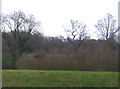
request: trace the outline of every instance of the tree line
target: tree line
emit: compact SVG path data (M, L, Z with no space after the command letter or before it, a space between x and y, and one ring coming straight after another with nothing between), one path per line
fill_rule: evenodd
M41 25L39 21L37 21L33 15L28 16L24 13L21 11L17 11L19 12L14 12L11 14L3 16L1 16L1 25L2 35L3 41L2 39L3 49L3 69L12 69L52 69L73 70L98 70L117 71L118 69L118 50L119 42L117 38L119 38L119 35L117 35L119 30L120 29L116 27L116 21L112 15L108 13L103 19L98 20L97 24L95 26L99 35L101 39L96 40L94 39L90 39L90 34L89 36L86 24L82 23L78 20L70 20L70 25L66 27L64 25L65 32L67 35L67 39L63 36L51 37L44 36L40 31L40 27Z

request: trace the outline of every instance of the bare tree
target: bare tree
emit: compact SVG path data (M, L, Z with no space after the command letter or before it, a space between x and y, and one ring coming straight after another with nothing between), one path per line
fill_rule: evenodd
M74 51L76 51L76 46L78 46L78 45L75 41L75 39L78 39L81 43L81 40L83 40L87 38L88 36L87 37L86 25L82 23L77 20L71 20L70 24L71 22L71 25L66 29L65 27L65 32L69 34L69 37L68 38L72 37L70 38L72 38L72 42L74 47ZM79 45L80 45L80 44L79 43Z
M78 31L78 27L77 24L78 26L78 21L75 21L71 20L71 26L68 28L66 29L65 27L65 31L69 34L69 37L70 35L74 44L75 39L78 34L77 29Z
M15 63L18 57L20 57L26 50L27 49L25 45L28 40L29 40L30 36L30 35L34 33L34 31L36 31L40 25L40 23L36 21L35 20L34 16L33 15L27 16L22 12L20 11L16 12L13 12L12 14L4 16L1 17L2 22L1 27L2 32L3 30L3 38L6 39L7 43L8 47L9 45L11 56L12 54L13 60L13 66L15 69Z
M109 14L105 15L107 16L102 19L98 20L97 25L94 26L97 28L97 29L101 38L105 40L108 40L109 38L113 39L115 36L115 35L118 31L118 29L116 27L116 21L112 15L108 13Z

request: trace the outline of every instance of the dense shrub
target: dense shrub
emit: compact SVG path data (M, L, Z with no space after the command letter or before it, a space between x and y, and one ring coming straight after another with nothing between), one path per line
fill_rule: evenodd
M46 55L45 57L41 58L35 58L34 55L30 54L33 56L29 57L24 57L26 56L20 57L22 58L17 61L17 68L20 69L31 69L48 70L77 70L88 71L92 70L97 71L95 70L100 71L116 71L118 70L118 66L117 53L111 51L108 49L107 51L106 49L102 50L98 49L99 50L94 50L93 53L88 52L82 50L81 49L82 53L80 52L77 54L69 54L65 55L67 54L51 53ZM110 55L111 54L113 55Z
M52 43L51 41L47 42L50 44L45 43L48 48L50 49L39 49L38 47L38 50L34 51L31 53L26 53L18 59L17 58L16 64L16 68L19 69L30 69L47 70L74 70L91 71L91 70L98 71L117 71L118 69L118 50L117 45L118 44L114 43L114 47L112 47L103 41L97 40L86 40L80 45L82 46L77 47L77 49L75 53L73 47L71 44L69 46L67 42L62 42L62 45L65 45L60 48L59 48L57 43L53 42L52 44L53 40L52 38ZM3 68L6 69L11 69L12 67L12 58L10 55L3 53L4 54L3 57ZM57 47L56 45L57 44Z

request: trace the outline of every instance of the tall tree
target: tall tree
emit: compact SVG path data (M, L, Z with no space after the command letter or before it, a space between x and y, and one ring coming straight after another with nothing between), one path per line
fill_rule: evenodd
M74 51L76 51L76 47L79 45L80 47L81 41L82 40L83 40L87 38L88 36L87 37L88 34L86 30L86 25L82 23L77 20L72 20L70 21L71 25L67 28L65 28L65 32L69 34L69 37L67 38L72 38L72 43L74 47ZM76 43L75 39L78 39L79 40L79 44Z
M108 40L109 38L112 39L116 36L115 35L118 31L118 29L116 27L116 21L112 15L108 13L103 19L98 20L97 24L95 26L97 29L100 37L105 40Z
M3 32L3 38L8 42L6 42L9 47L10 51L11 56L12 54L13 60L13 68L15 68L15 63L18 58L27 50L27 46L25 46L26 42L29 40L30 36L30 35L34 34L35 31L36 33L36 29L37 31L40 25L40 23L36 21L33 15L27 16L21 11L17 11L19 12L13 12L12 14L4 16L1 17L2 21L1 26L1 28Z

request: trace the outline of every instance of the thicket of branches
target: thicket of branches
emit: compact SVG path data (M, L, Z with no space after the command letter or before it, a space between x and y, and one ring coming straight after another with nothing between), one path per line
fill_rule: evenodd
M116 20L114 20L112 15L108 14L107 15L103 20L98 20L98 22L95 26L97 29L101 38L101 39L98 40L90 39L90 35L87 32L87 26L77 20L71 20L70 23L70 27L65 27L65 31L68 35L69 34L67 38L62 37L64 36L51 37L47 37L43 35L38 31L40 26L39 22L36 21L33 15L29 16L26 16L23 12L18 11L20 12L14 12L13 14L1 17L2 22L1 26L2 34L3 41L2 39L3 49L3 69L33 69L46 69L46 70L50 69L55 70L53 69L68 70L88 70L109 71L117 71L118 69L118 49L119 43L116 39L119 28L118 30L115 25ZM4 30L8 30L9 29L8 33Z

